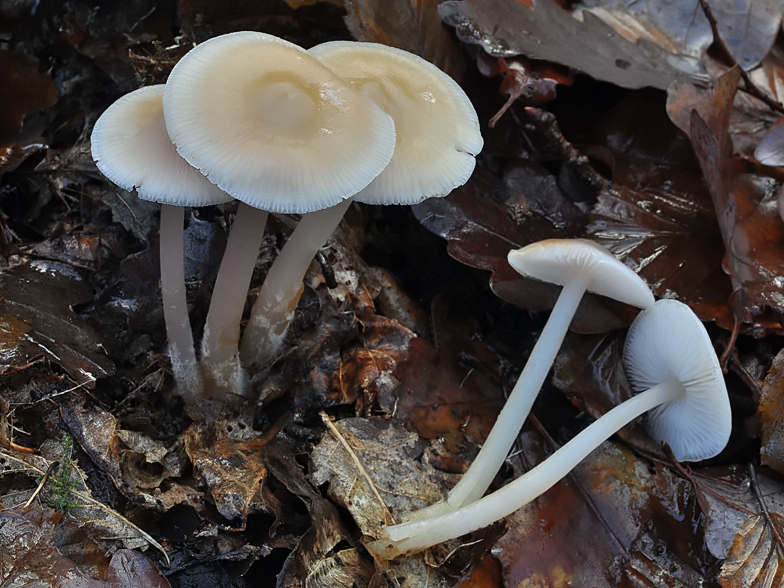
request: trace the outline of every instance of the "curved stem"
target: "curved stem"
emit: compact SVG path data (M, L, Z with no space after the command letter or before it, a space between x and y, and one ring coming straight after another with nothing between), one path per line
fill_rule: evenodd
M201 362L205 385L204 394L220 396L233 393L243 395L248 393L249 378L240 363L238 347L240 332L240 323L253 271L263 237L268 212L240 203L230 234L215 284L205 326L201 349L202 355Z
M184 207L163 204L161 210L160 235L160 260L163 309L173 374L179 392L186 402L192 403L202 395L203 383L196 358L192 333L188 313L184 272L184 233L183 229Z
M468 470L450 492L446 500L411 514L406 520L414 520L448 512L480 499L484 494L506 458L547 376L590 279L588 272L575 271L563 288L546 324L526 364L484 444Z
M271 267L252 310L241 344L241 356L243 364L249 369L254 370L260 368L271 360L282 344L303 290L303 278L315 255L324 245L339 224L352 200L348 199L332 207L306 214L302 218Z
M370 550L384 557L390 558L409 551L420 550L486 526L512 513L544 493L615 432L643 413L663 403L676 399L682 395L683 389L677 380L671 379L633 397L611 410L585 429L543 462L512 482L484 498L445 514L388 527L384 529L383 538L368 545Z

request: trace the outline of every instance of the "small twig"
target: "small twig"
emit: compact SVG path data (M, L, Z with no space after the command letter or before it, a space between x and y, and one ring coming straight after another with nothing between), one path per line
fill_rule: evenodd
M784 114L784 105L765 94L750 78L748 74L742 67L738 66L745 86L744 90L748 93L762 101L772 109ZM738 65L735 59L720 36L718 28L717 22L708 4L707 0L699 0L701 6L704 13L710 24L714 42L721 47L728 57L732 65Z
M395 520L379 493L374 483L354 452L340 432L331 421L329 416L322 409L319 412L320 417L327 426L332 434L344 448L348 453L353 462L366 481L377 500L382 507L387 525L392 525L397 524Z
M764 499L761 493L758 482L755 469L752 463L748 463L748 469L751 480L751 484L753 488L758 501L761 507L763 515L767 524L770 528L779 549L780 556L784 555L784 541L778 531L771 517Z

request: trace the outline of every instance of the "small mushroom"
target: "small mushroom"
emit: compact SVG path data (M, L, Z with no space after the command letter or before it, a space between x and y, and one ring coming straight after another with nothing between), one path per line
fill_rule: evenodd
M196 359L188 314L184 276L183 243L184 207L217 204L231 200L230 196L221 190L179 156L167 133L163 113L164 86L157 85L142 88L125 95L112 104L97 120L91 136L92 155L100 171L110 180L121 188L131 191L135 189L140 198L161 203L160 256L163 308L173 372L179 391L187 401L193 401L201 396L203 387Z
M264 33L246 31L217 36L197 46L175 66L166 85L164 108L167 129L180 155L225 191L257 210L289 213L303 213L338 204L366 186L388 164L394 149L394 124L388 115L298 46ZM216 393L247 393L247 376L239 360L240 320L261 238L262 223L244 219L252 209L241 207L229 238L244 251L227 250L209 310L202 346L202 364L206 382Z
M411 551L420 550L486 526L512 513L545 492L616 431L647 411L646 428L655 439L667 441L677 459L696 461L715 456L727 445L731 430L731 411L722 372L709 338L701 322L687 306L674 300L661 300L640 313L630 328L626 344L624 361L633 389L641 392L608 412L590 425L543 462L512 482L484 498L450 512L385 528L382 539L369 544L367 548L379 556L389 558Z
M410 519L424 518L452 510L479 499L485 492L503 463L532 407L567 332L569 325L586 290L642 308L650 307L654 302L653 296L643 280L608 251L595 243L584 239L552 239L535 243L509 253L508 260L511 266L522 275L564 286L546 324L525 366L484 444L469 469L450 492L446 500L411 514Z
M384 170L363 189L351 194L353 200L371 204L415 204L427 198L444 196L468 180L475 166L474 156L481 150L483 143L476 114L470 101L456 82L432 64L408 52L379 44L338 41L318 45L308 52L363 94L371 99L394 119L396 134L394 155ZM350 202L344 202L304 216L272 266L254 306L244 335L241 349L243 362L247 365L261 366L273 358L283 341L303 287L302 280L313 258L338 225Z

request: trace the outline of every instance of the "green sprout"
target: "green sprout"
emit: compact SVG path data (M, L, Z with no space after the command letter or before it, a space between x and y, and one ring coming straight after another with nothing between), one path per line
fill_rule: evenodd
M48 478L46 484L46 503L59 512L64 513L81 505L74 501L72 497L72 491L78 487L80 481L72 476L74 467L71 458L72 439L68 436L64 436L62 443L62 450L63 456L57 468Z

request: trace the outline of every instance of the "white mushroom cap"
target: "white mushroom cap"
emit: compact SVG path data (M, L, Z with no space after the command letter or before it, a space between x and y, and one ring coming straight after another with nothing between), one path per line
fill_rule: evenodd
M180 154L228 193L252 206L276 212L304 213L332 206L362 190L389 162L395 146L394 122L381 109L301 48L271 35L246 31L219 36L198 45L175 66L166 85L164 109L168 131Z
M550 239L534 243L523 248L511 251L507 256L510 264L519 274L563 286L576 271L588 271L591 277L586 290L641 308L646 308L654 304L654 298L644 281L633 271L600 245L586 239Z
M628 378L635 391L642 391L676 378L684 393L679 399L661 405L648 412L645 425L654 440L666 440L678 460L696 461L715 456L727 445L731 430L731 412L723 375L711 342L703 325L689 307L677 301L664 299L640 313L630 328L625 344L624 361Z
M230 201L232 197L221 190L179 156L167 133L163 112L164 85L157 85L142 88L125 95L112 104L97 120L91 138L92 155L100 171L109 179L121 188L131 191L135 188L140 198L166 204L184 206L200 206Z
M467 182L475 166L474 156L480 152L483 144L476 113L470 101L458 84L434 65L409 52L379 44L338 41L321 44L309 50L311 54L358 90L369 97L395 120L397 144L391 161L384 171L353 199L372 204L414 204L430 197L443 196Z

